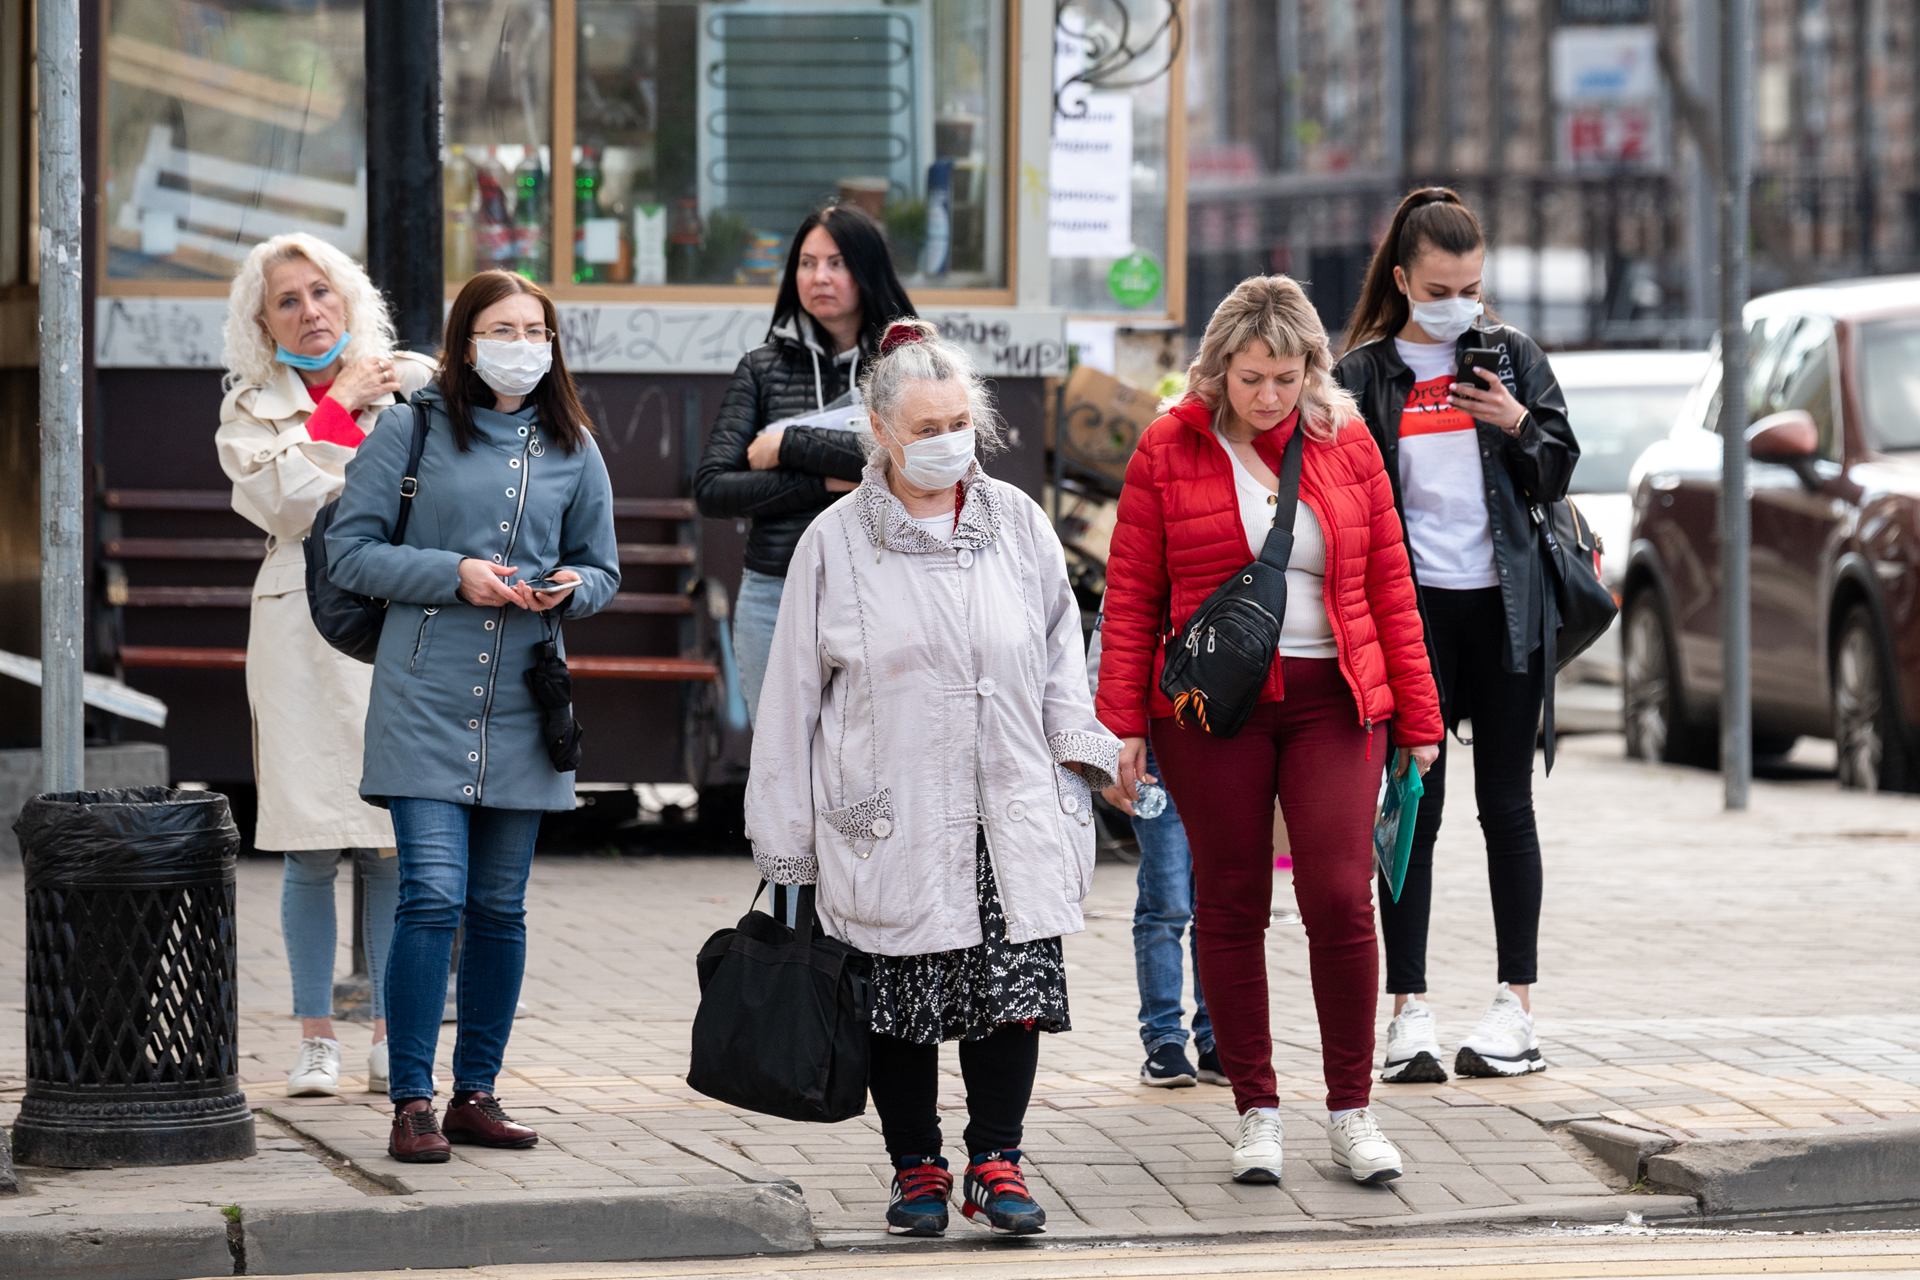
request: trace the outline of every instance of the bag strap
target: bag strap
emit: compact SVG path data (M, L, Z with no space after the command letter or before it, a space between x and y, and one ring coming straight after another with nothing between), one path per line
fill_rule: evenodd
M1558 597L1559 569L1557 540L1553 532L1550 509L1544 504L1535 504L1531 510L1542 549L1542 567L1537 586L1541 599L1542 632L1541 657L1544 673L1542 736L1545 774L1550 776L1555 757L1555 734L1554 701L1557 663Z
M1284 573L1291 555L1306 432L1304 421L1299 421L1284 449L1272 529L1263 546L1258 560Z
M424 405L416 400L411 403L414 425L406 468L399 487L401 496L395 528L391 540L392 545L401 545L409 520L412 501L418 489L417 476L423 455L428 433L428 421Z

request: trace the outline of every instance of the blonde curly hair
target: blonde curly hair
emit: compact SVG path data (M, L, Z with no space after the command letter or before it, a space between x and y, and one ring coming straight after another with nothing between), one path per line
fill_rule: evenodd
M398 339L385 302L362 268L340 249L312 235L298 232L271 237L254 247L241 266L230 288L228 317L223 325L223 361L228 371L223 380L225 390L244 384L263 386L275 377L277 345L265 327L267 281L274 269L288 262L305 259L324 275L345 301L344 328L353 336L340 358L348 364L365 358L390 356Z
M1360 415L1355 399L1332 380L1332 356L1328 336L1313 305L1297 283L1285 275L1247 278L1220 304L1209 321L1197 353L1188 370L1186 394L1196 396L1214 412L1216 426L1230 410L1224 391L1227 371L1233 357L1258 343L1269 349L1275 359L1306 356L1302 388L1297 404L1309 438L1322 442L1332 442L1345 422ZM1176 395L1165 408L1182 398Z

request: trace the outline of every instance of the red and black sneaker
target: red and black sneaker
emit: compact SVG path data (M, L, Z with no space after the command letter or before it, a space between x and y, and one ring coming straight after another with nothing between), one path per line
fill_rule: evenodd
M965 1176L963 1214L971 1222L983 1218L995 1233L1022 1235L1043 1233L1046 1214L1031 1197L1019 1167L1022 1151L1011 1149L978 1153L971 1156Z
M937 1156L907 1156L896 1158L891 1197L886 1216L889 1233L923 1237L936 1237L943 1234L948 1224L948 1203L953 1181L945 1158Z

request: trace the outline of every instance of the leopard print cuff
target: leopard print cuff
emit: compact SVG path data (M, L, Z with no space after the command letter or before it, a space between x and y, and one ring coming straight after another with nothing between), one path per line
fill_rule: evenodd
M818 871L816 858L812 855L781 855L763 854L756 848L754 855L755 864L762 875L773 884L793 886L811 885L817 883Z
M1084 731L1064 730L1049 736L1048 740L1053 759L1058 765L1076 761L1089 767L1087 781L1093 790L1103 790L1116 784L1120 745L1117 739L1107 735Z

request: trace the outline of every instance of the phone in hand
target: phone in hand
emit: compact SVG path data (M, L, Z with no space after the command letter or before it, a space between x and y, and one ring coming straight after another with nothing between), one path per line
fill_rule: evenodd
M526 585L537 594L548 595L561 595L574 589L579 585L578 581L557 581L549 579L528 581Z
M1488 390L1490 385L1488 381L1475 375L1472 370L1485 369L1497 378L1501 354L1498 350L1486 348L1470 348L1462 352L1456 381L1478 390Z

